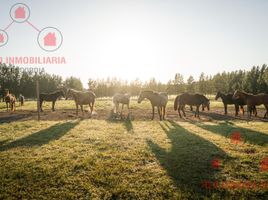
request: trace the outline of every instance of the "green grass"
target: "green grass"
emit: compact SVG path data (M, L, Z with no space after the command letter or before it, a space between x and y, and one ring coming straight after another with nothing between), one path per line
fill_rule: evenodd
M132 120L111 120L107 117L100 119L76 118L69 120L43 120L39 122L32 119L12 121L8 123L0 123L0 199L265 199L268 195L268 185L266 187L246 188L240 189L236 187L206 189L201 185L205 181L226 183L246 181L260 183L268 182L268 171L260 171L260 161L268 155L268 123L260 121L228 120L223 121L211 120L198 120L173 118L166 121L150 121L150 106L148 102L140 104L134 103L130 106L134 109L142 108L148 119L142 120L137 116ZM96 111L111 109L110 99L96 101ZM70 101L59 101L56 108L58 113L63 109L74 109L74 104ZM233 131L240 131L242 142L238 144L231 143L230 136ZM27 102L24 108L19 106L18 110L33 110L36 102ZM220 159L220 168L214 169L211 165L212 159ZM212 109L222 109L222 105L212 101ZM49 114L50 104L46 104L45 109ZM1 103L0 117L5 110ZM170 101L168 110L172 110L172 102Z

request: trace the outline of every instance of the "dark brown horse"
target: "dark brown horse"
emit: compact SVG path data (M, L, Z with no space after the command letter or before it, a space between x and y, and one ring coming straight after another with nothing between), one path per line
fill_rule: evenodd
M174 109L175 111L178 110L179 116L182 117L180 111L182 111L184 115L184 117L186 117L185 110L184 112L185 105L196 106L195 117L198 116L199 118L199 108L201 105L205 108L206 106L209 111L210 107L210 100L203 95L199 94L194 94L184 93L182 94L177 96L174 101Z
M264 105L266 109L266 114L265 112L264 119L267 115L268 117L268 94L265 94L263 93L255 95L240 91L236 90L233 96L233 99L238 99L240 98L246 102L247 107L248 117L250 118L254 107L260 105Z
M227 106L230 105L235 105L235 114L237 117L239 110L239 105L244 115L244 110L243 106L246 105L246 104L243 99L237 98L239 99L233 99L233 94L231 93L225 94L219 91L218 91L216 95L215 100L219 100L217 99L221 98L224 105L224 111L226 115L227 113ZM255 110L256 110L255 106L254 109Z
M85 92L81 91L79 91L72 89L68 89L66 95L66 100L70 97L72 97L74 99L76 106L76 115L78 115L78 106L80 106L82 112L84 115L83 109L83 105L89 105L90 109L90 117L91 117L93 110L96 96L94 92L90 91Z
M62 90L58 90L60 91L56 91L51 93L41 93L39 96L40 104L40 108L41 112L43 112L42 105L44 101L52 102L52 111L55 111L55 103L59 97L65 97L65 95L63 91Z
M5 90L5 94L4 99L6 103L7 112L8 112L9 106L11 111L15 111L16 98L15 95L12 94L8 91L10 90Z
M165 119L166 106L168 101L168 97L167 93L163 92L160 92L160 93L149 90L150 91L141 91L139 96L138 99L138 103L140 103L146 98L151 102L152 110L152 121L154 118L154 112L155 107L157 107L160 120Z

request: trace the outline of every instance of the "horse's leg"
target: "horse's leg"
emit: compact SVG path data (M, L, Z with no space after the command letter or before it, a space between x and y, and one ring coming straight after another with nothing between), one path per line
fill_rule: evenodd
M257 111L256 106L253 106L253 111L255 115L256 118L257 116Z
M241 111L242 109L242 113L244 116L245 112L244 107L242 106L240 106Z
M227 112L227 104L224 104L224 113L226 116Z
M182 106L182 111L185 118L186 116L185 112L184 108L185 110L185 105Z
M13 107L13 111L17 110L16 109L16 101L14 101Z
M54 109L55 105L55 101L52 101L52 111L55 111L55 107Z
M195 114L195 118L197 116L199 119L199 109L200 105L197 105Z
M124 104L122 103L121 111L120 116L121 114L121 119L123 115L123 110Z
M83 109L83 105L81 104L80 106L82 114L83 116L84 114Z
M7 102L6 103L6 107L8 113L8 108L9 106Z
M43 112L42 106L43 102L44 101L40 100L40 111Z
M157 106L158 113L159 115L160 121L162 121L161 111L161 107L159 106Z
M76 114L78 117L78 104L76 102Z
M263 105L265 106L266 110L266 112L263 118L266 118L266 115L268 118L268 104Z
M181 105L179 105L178 112L181 119L182 117L180 112L181 110Z
M239 109L239 105L238 104L234 104L235 108L235 116L239 115L238 114Z
M191 104L190 106L190 110L193 111L193 108Z
M163 110L163 120L165 120L166 108L164 105Z
M252 110L252 106L248 105L247 106L248 118L251 118Z
M155 109L153 105L152 106L152 121L154 118L154 113Z

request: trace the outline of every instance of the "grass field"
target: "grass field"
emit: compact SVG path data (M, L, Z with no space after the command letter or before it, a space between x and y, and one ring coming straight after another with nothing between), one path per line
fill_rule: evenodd
M0 199L268 199L268 165L264 158L268 158L268 123L261 118L264 113L263 108L258 109L260 117L254 117L253 120L247 121L245 116L234 117L233 107L230 107L230 114L224 116L221 102L211 101L211 111L202 112L200 118L194 118L192 112L188 111L186 118L180 119L172 109L172 98L168 104L167 115L167 120L159 122L157 115L155 120L151 121L151 112L149 102L144 102L138 105L135 100L131 102L131 119L110 119L110 111L112 107L110 99L97 99L95 109L96 113L90 119L87 112L83 115L79 112L79 117L75 117L74 103L70 101L59 101L56 105L56 112L51 112L49 103L45 103L45 112L41 114L41 121L38 123L35 108L37 102L26 102L25 106L17 108L15 113L6 113L4 104L0 102ZM239 133L237 137L232 137L235 133Z

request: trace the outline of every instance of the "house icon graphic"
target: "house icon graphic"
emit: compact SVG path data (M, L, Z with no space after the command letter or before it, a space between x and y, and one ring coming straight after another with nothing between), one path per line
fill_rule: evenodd
M53 33L49 32L44 38L44 46L56 46L56 40L55 33Z
M24 19L25 17L25 11L24 7L18 7L15 11L15 18L18 19Z
M0 43L4 43L4 38L3 34L0 34Z

